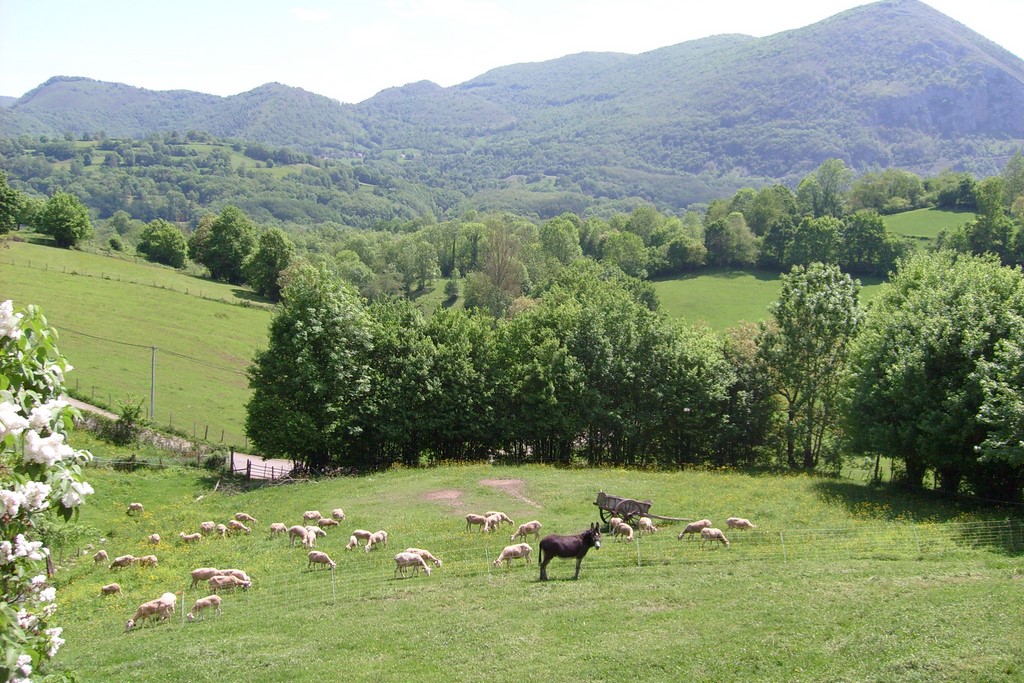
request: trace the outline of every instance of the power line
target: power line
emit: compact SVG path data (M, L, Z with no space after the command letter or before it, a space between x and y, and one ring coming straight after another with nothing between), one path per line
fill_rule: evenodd
M119 340L111 339L86 333L65 327L59 327L59 331L66 331L86 337L110 343L123 345L135 348L152 349L159 349L162 353L184 359L207 367L242 376L247 376L245 372L234 368L218 365L202 359L196 358L155 346L130 343Z

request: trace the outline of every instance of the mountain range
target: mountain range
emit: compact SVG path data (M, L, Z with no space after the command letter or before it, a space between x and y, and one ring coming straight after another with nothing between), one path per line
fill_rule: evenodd
M0 99L0 132L4 137L104 133L111 137L143 137L155 132L201 130L217 136L289 147L327 157L403 158L402 172L412 180L452 186L468 195L506 186L511 180L536 184L554 180L554 188L598 198L639 197L676 208L718 197L738 187L780 181L792 184L827 158L841 158L857 172L896 166L927 175L951 168L985 175L998 172L1009 156L1024 147L1024 60L918 0L884 0L852 9L809 26L764 37L718 35L638 54L582 53L544 62L504 66L449 88L425 81L389 89L353 106L276 82L228 98L187 91L154 91L84 78L54 77L16 100Z

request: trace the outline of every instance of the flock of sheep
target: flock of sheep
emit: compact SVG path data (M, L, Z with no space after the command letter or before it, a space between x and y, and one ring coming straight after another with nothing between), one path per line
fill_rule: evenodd
M326 536L326 528L339 526L346 516L342 508L335 508L327 518L317 510L304 511L302 523L290 526L278 521L269 525L270 536L286 535L292 547L298 542L307 549L307 569L320 568L335 569L337 564L326 552L315 550L316 538ZM203 617L204 610L211 609L220 615L222 600L219 591L250 588L254 581L241 569L222 569L203 567L191 571L191 588L197 588L200 582L206 582L212 593L195 601L187 616L188 622ZM536 540L540 539L541 522L533 520L519 525L509 539L520 542L505 546L493 563L493 567L510 566L513 559L523 559L525 564L531 562L532 547L526 540L531 536ZM238 512L226 525L207 520L199 525L199 531L193 533L179 532L181 543L193 543L208 535L251 534L252 526L259 522L248 513ZM429 577L433 567L440 568L443 563L428 550L411 547L394 555L394 577L405 577L410 568L415 575L422 569ZM157 599L142 603L125 625L129 631L145 619L163 621L173 615L179 593L165 592ZM689 523L678 536L679 540L700 534L702 549L708 541L729 547L730 543L723 531L713 526L709 519ZM502 523L515 527L515 522L502 511L489 511L482 514L466 514L466 531L478 527L483 534L498 531ZM617 540L632 542L636 533L656 533L658 529L649 517L639 517L636 530L622 518L614 517L609 522L609 529ZM388 544L388 532L354 529L344 550L353 550L363 544L364 553ZM156 567L159 561L155 555L140 556L124 555L115 557L108 567L111 571L130 566ZM757 528L748 519L731 517L726 520L726 528L743 530ZM113 595L121 592L120 584L112 583L101 587L101 595ZM133 502L128 506L127 515L140 514L145 511L141 503ZM106 550L100 550L93 557L96 564L109 559ZM159 534L152 534L146 538L150 544L159 545L161 541Z

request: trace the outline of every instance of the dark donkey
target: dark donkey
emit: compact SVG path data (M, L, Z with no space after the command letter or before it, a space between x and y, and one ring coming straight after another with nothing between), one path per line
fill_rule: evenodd
M588 530L575 535L549 535L540 541L540 581L547 581L546 567L553 557L570 558L576 558L576 566L574 579L578 579L581 563L583 558L591 547L600 548L601 533L598 526L595 522Z

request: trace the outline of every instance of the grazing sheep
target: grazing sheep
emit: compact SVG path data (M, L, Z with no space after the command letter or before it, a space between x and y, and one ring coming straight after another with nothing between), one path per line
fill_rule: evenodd
M121 592L121 586L117 583L111 583L101 587L101 595L111 595L116 594Z
M205 535L212 533L216 530L216 524L212 521L203 521L199 526L199 532Z
M651 519L648 517L641 517L638 521L638 532L644 532L652 534L657 532L658 530Z
M284 524L279 522L275 522L270 525L270 532L271 536L278 534L283 534L287 533L287 528Z
M329 557L327 553L318 551L310 551L308 554L308 562L307 569L309 569L315 564L320 564L328 567L332 570L336 568L336 563Z
M239 512L235 514L234 518L236 521L252 523L253 524L258 524L258 521L253 517L246 513L242 512Z
M361 529L357 529L353 531L352 530L351 535L359 540L365 541L369 539L373 532Z
M744 518L731 517L726 520L727 528L745 530L758 528L748 520Z
M151 544L156 545L160 544L161 538L159 534L154 533L147 537L147 541Z
M481 527L481 531L487 530L484 528L487 524L487 517L485 516L471 513L466 515L466 519L467 523L466 530L470 531L473 525L477 525Z
M236 569L224 569L218 571L218 575L225 576L233 576L244 582L252 583L251 579L244 570Z
M321 528L317 526L306 526L307 533L314 537L326 537L326 532Z
M140 566L151 567L158 567L158 561L156 555L147 555L145 556L138 557L133 561Z
M303 513L303 520L307 521L314 522L322 518L322 514L318 511L307 511Z
M442 567L442 561L434 556L433 554L426 550L417 548L407 548L404 552L417 554L427 561L433 562L436 567Z
M220 575L220 570L213 568L198 568L191 571L192 582L190 588L195 588L200 581L207 581L212 577Z
M345 547L345 550L349 550L353 549L358 546L359 540L355 535L351 535L349 540Z
M493 563L495 567L501 567L504 561L508 567L512 564L511 560L515 558L523 558L526 564L530 562L530 556L532 552L532 547L526 543L506 546L500 554L498 558Z
M189 543L198 541L202 538L202 534L198 532L190 534L186 534L180 531L179 536L181 538L182 542Z
M335 526L339 526L339 521L335 519L331 518L322 518L317 521L317 526L321 528Z
M170 605L163 601L163 595L160 599L148 601L140 605L131 619L126 623L126 631L130 631L138 623L144 619L155 617L159 617L160 621L169 618L173 611L173 603Z
M703 549L709 539L713 543L716 541L720 542L727 548L729 547L730 543L721 530L713 527L709 527L701 530L701 548Z
M110 571L116 568L121 568L129 566L135 562L136 558L131 554L123 556L119 556L114 559L109 566Z
M396 577L400 573L404 578L406 567L414 567L414 573L417 573L421 567L429 577L431 570L424 559L419 554L407 552L400 552L394 558L396 564L395 573Z
M222 614L221 607L222 600L220 596L214 594L203 598L197 599L187 615L187 620L191 622L206 609L213 607L218 615Z
M309 547L313 546L315 542L315 538L311 537L305 526L295 525L288 528L288 533L290 541L290 546L293 546L296 539L300 540L304 546Z
M99 563L108 559L108 553L104 550L99 550L93 557L95 563Z
M515 525L513 520L504 513L499 511L489 511L484 513L484 517L489 517L498 516L501 522L507 522L511 527Z
M137 502L133 502L129 504L127 509L126 514L130 515L133 513L137 513L141 514L144 512L144 508L142 504Z
M247 526L243 523L237 520L231 520L228 525L228 528L232 531L236 531L243 532L247 534L251 534L251 528Z
M380 544L387 545L388 535L386 531L380 530L371 535L367 540L364 550L368 552L376 545Z
M165 592L161 597L156 600L168 606L168 614L174 614L177 601L177 593Z
M634 535L633 529L630 525L623 522L618 525L613 531L614 536L618 537L618 540L624 540L632 543Z
M343 509L339 508L332 509L331 515L333 519L340 521L344 520L346 518L346 514L344 513Z
M492 515L486 517L482 532L490 532L497 529L500 525L501 521L501 517L498 515Z
M608 528L609 532L613 533L616 527L624 521L621 517L611 517L608 522Z
M228 531L228 527L223 524L217 524L215 528L215 532L221 536L222 538L227 536Z
M211 590L215 593L220 590L224 590L228 589L233 590L237 587L241 587L246 590L251 586L251 582L244 581L234 576L217 575L210 578L208 582Z
M535 536L535 540L539 540L539 531L542 525L539 521L534 520L520 525L519 526L516 533L511 536L510 540L513 541L518 537L522 538L525 540L528 535L532 534Z
M711 520L707 519L703 519L688 524L676 539L681 540L685 537L683 536L700 534L701 530L712 526Z

